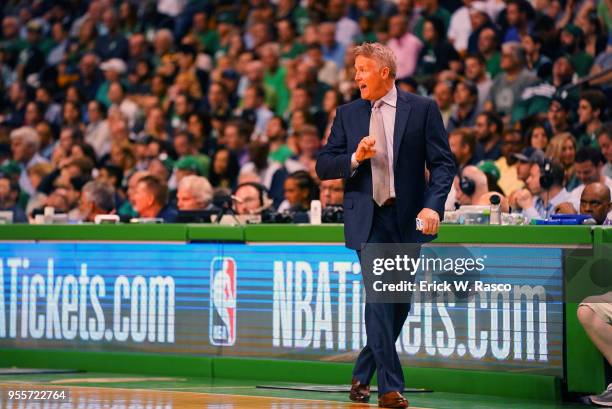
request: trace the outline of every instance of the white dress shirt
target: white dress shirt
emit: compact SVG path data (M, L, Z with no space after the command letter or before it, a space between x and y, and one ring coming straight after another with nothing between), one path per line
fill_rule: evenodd
M533 202L532 206L528 208L523 210L523 215L529 219L545 219L554 213L554 208L559 204L564 202L568 202L570 198L570 194L564 187L558 194L548 200L548 205L545 207L544 202L540 196L536 196L533 198Z

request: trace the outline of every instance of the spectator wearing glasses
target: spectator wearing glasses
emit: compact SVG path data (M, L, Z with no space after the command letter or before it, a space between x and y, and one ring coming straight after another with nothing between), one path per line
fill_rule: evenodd
M576 175L581 184L572 190L570 201L576 210L579 209L581 195L585 186L591 183L600 182L612 189L612 179L604 175L602 171L603 167L603 163L601 153L597 150L593 148L582 148L576 153L575 166Z

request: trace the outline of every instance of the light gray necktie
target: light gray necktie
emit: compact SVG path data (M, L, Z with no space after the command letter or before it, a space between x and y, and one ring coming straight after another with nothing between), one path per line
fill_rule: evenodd
M377 100L372 108L369 133L375 137L375 148L376 152L375 156L371 158L371 163L373 190L373 200L381 207L390 197L390 179L388 161L389 160L383 120L381 108L384 103L382 100Z

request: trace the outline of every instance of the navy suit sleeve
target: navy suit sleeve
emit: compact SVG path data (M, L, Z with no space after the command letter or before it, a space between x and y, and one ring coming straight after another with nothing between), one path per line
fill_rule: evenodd
M316 172L321 180L348 178L351 176L351 158L352 152L348 153L348 142L343 119L344 109L338 108L327 143L319 153L317 158L316 167Z
M444 206L454 178L456 174L456 166L449 146L447 134L444 127L440 112L434 102L431 100L427 108L425 148L426 160L426 165L430 173L428 185L427 185L424 198L424 207L438 211L441 220L444 214Z

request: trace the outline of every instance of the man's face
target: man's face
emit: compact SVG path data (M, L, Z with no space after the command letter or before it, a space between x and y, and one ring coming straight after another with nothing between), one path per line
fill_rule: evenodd
M542 189L540 183L540 168L538 164L531 164L530 168L529 175L526 182L527 188L534 196L540 193Z
M93 213L94 211L94 203L91 201L86 193L81 195L79 203L79 211L84 221L94 222L94 217Z
M471 94L467 86L461 83L459 83L455 89L454 98L455 103L461 106L466 106L474 102L475 97Z
M116 83L112 83L109 88L108 93L108 97L111 102L115 104L119 104L122 102L123 98L123 92L120 86Z
M445 83L438 83L434 89L434 99L439 108L443 110L447 109L451 105L452 101L452 93L450 87Z
M396 15L389 20L389 36L392 38L398 38L402 36L406 33L407 27L406 21L404 17L400 15Z
M175 103L175 108L176 114L182 117L183 117L190 113L190 108L189 103L187 99L184 95L180 95L176 98Z
M291 105L293 109L308 109L310 105L308 94L304 89L299 88L293 91Z
M489 133L487 118L485 115L479 115L476 120L475 126L474 128L476 136L479 141L488 139Z
M507 21L510 26L515 26L522 22L522 19L520 11L517 5L515 4L509 4L506 10L507 13L506 16Z
M530 54L534 52L537 51L539 44L535 42L534 42L532 37L528 35L525 35L521 36L521 44L525 50L526 54Z
M251 214L257 214L261 212L262 204L260 200L260 193L256 187L248 185L246 185L239 188L235 193L237 199L235 202L235 209L236 213L240 215Z
M10 186L10 180L7 178L0 178L0 205L2 208L6 208L10 207L14 204L14 200L11 193Z
M289 202L290 206L300 205L304 199L305 195L303 191L300 189L296 180L292 178L287 178L284 184L284 195L285 199Z
M578 111L578 115L580 124L587 125L596 118L595 113L590 103L586 99L581 99L579 102Z
M182 211L191 210L196 210L201 209L201 205L197 201L190 189L184 189L179 188L177 192L177 203L178 209Z
M599 181L599 173L597 167L589 160L583 162L575 162L575 170L577 178L585 185Z
M305 155L305 156L313 158L316 154L319 149L320 145L320 141L317 135L309 133L305 133L300 136L298 140L298 144L301 154Z
M275 139L281 136L282 136L282 132L283 130L281 124L281 122L279 118L273 118L268 122L266 132L268 139Z
M188 138L184 135L177 135L179 136L175 137L173 145L176 152L176 153L179 157L184 156L189 154L191 150L189 144Z
M246 109L255 109L259 107L260 103L260 102L257 96L257 91L253 88L248 88L245 92L243 102L243 107Z
M11 149L14 160L18 162L26 162L30 160L34 153L34 149L30 146L21 138L16 138L11 140Z
M598 138L598 142L601 148L601 151L604 156L609 163L612 163L612 135L607 135L609 134L605 133L600 135Z
M145 183L138 182L135 187L131 199L132 205L137 212L141 214L148 209L154 204L154 198L152 194L147 190Z
M335 29L334 25L330 24L321 24L319 31L319 40L322 45L329 47L333 46L335 42Z
M519 161L517 164L517 178L523 182L526 183L528 178L530 174L531 165L529 162Z
M472 81L476 82L482 75L484 71L484 66L480 64L479 60L475 58L468 58L465 62L465 72L466 78Z
M490 29L486 29L481 31L478 42L478 47L479 51L485 53L493 51L495 47L495 32Z
M88 104L88 109L87 107L89 120L90 123L94 123L100 120L101 118L101 114L99 110L98 105L95 101L93 101Z
M286 42L290 42L293 38L293 32L291 27L288 21L280 21L277 25L277 29L279 40L279 41L284 43Z
M591 186L586 186L581 196L580 203L580 214L589 214L596 220L597 224L602 224L605 219L610 209L610 203L602 189Z
M512 70L516 67L517 63L514 57L510 51L506 50L502 50L501 55L500 64L500 68L501 68L506 71Z
M570 80L574 72L573 68L570 62L567 58L558 58L555 62L553 66L553 77L563 80Z
M225 95L223 92L222 88L217 84L213 84L209 89L208 98L209 103L214 107L217 107L223 104L225 100Z
M504 136L502 147L502 154L506 159L510 163L514 163L514 159L512 155L521 151L523 147L522 144L522 138L519 132L507 132Z
M449 136L449 144L452 152L456 159L457 163L463 163L466 157L469 152L469 148L462 143L462 136L457 133L451 133Z
M331 180L327 180L321 181L320 188L320 198L321 204L323 208L327 206L334 205L342 205L343 201L344 193L344 188L343 184L342 179L333 179Z
M241 150L244 146L244 140L240 137L238 128L235 126L226 126L224 133L224 138L226 146L231 150L236 151Z
M355 81L360 91L361 98L372 101L383 97L387 92L387 83L390 78L389 75L389 69L386 67L380 68L378 63L374 59L358 55L355 60L355 68L356 72L355 77Z
M547 112L547 117L553 127L558 128L564 126L567 122L567 111L561 106L558 101L552 101Z

